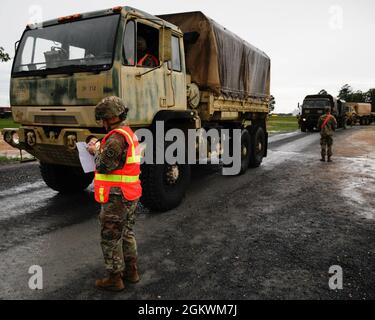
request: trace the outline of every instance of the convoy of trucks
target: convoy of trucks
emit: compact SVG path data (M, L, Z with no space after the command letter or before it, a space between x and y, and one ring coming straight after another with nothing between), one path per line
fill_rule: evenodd
M43 28L28 26L19 42L12 70L10 95L14 121L22 125L19 129L7 129L3 131L5 141L14 147L24 150L33 155L40 161L41 174L47 185L62 193L71 193L86 189L92 182L94 174L85 174L82 169L77 149L77 142L86 142L94 136L100 138L104 136L104 130L95 118L95 106L102 98L113 95L121 97L130 109L129 124L134 130L145 128L154 131L156 122L162 122L167 129L181 129L184 133L189 129L242 130L241 143L241 174L251 167L260 166L267 153L268 137L266 121L269 112L270 90L270 58L263 52L244 41L200 12L176 14L157 17L130 7L117 7L112 9L63 17L43 23ZM146 164L142 166L143 205L154 211L167 211L179 205L185 194L189 182L191 169L189 164L177 162L173 164ZM140 37L146 42L148 52L158 59L157 67L152 68L139 65L140 51L138 45ZM198 153L199 139L196 146Z
M40 26L28 25L18 44L12 70L10 94L13 118L20 128L3 130L4 140L12 146L30 153L40 161L41 175L48 186L61 193L72 193L86 189L92 182L94 173L85 174L82 169L77 148L77 142L87 142L93 137L102 138L105 134L102 124L95 119L95 105L106 96L118 96L124 100L130 110L128 121L133 130L148 129L155 134L156 124L162 122L166 130L179 129L187 135L189 130L241 131L241 166L239 174L243 173L250 167L258 167L267 155L268 137L266 121L269 113L271 61L265 53L246 42L200 12L172 14L157 17L130 7L116 7L111 9L63 17L45 22ZM143 205L154 211L167 211L179 205L184 197L190 179L191 165L180 161L174 163L142 164ZM338 128L345 128L347 124L354 125L358 121L363 125L372 123L371 105L362 103L348 104L330 95L308 95L304 101L299 121L302 132L315 131L320 116L330 107L338 122ZM147 54L154 56L155 67L148 67L140 64L142 52L139 43L146 44ZM226 152L222 139L233 139L233 135L220 135L220 141L215 141L219 156ZM197 156L202 146L199 137L195 145ZM205 146L208 155L213 146L206 142ZM156 147L143 144L144 151Z

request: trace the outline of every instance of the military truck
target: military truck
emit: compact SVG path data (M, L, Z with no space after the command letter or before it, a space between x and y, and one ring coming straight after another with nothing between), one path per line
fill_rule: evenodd
M319 118L324 114L327 107L331 107L332 113L336 118L338 123L338 128L346 128L347 120L346 118L345 101L335 98L331 95L308 95L304 100L302 107L302 113L299 120L299 124L302 132L307 132L308 130L312 132L319 129L317 127Z
M0 119L5 119L10 118L12 117L11 108L9 107L0 107Z
M102 124L95 119L95 107L102 98L113 95L121 97L130 109L128 120L134 131L141 129L155 130L156 123L162 122L167 129L179 128L185 132L189 129L242 130L241 143L241 174L251 167L259 167L267 153L268 136L266 122L269 111L270 91L270 58L264 53L241 39L200 12L183 13L157 17L130 7L118 7L107 10L72 15L45 22L38 26L28 25L18 45L12 71L10 95L14 120L21 125L20 129L7 129L3 131L4 137L8 143L33 155L40 161L41 175L48 186L61 193L73 193L86 189L92 182L94 173L84 174L77 150L77 142L86 142L93 137L102 138L105 134ZM191 165L177 162L173 164L144 164L142 168L143 204L154 211L167 211L179 205L184 197L191 174ZM157 67L139 66L141 55L139 45L140 39L146 40L148 53L157 58Z
M372 105L369 103L347 103L346 105L354 110L356 117L357 121L359 121L360 125L370 125L373 121L372 112Z
M346 105L345 103L345 108L347 123L348 126L353 126L357 124L358 118L357 120L357 115L356 111L354 107L347 103Z

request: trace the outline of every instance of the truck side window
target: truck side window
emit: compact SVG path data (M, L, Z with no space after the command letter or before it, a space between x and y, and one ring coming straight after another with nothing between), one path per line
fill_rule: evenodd
M138 23L137 26L137 66L148 68L153 68L158 67L160 63L159 60L159 31L156 29L140 23Z
M174 36L172 36L172 62L173 70L179 72L183 71L182 70L181 63L181 54L180 41L178 37ZM171 69L171 65L169 61L168 65L169 69Z
M126 26L125 34L124 37L123 52L124 64L127 66L134 66L135 64L135 22L133 21L129 21Z

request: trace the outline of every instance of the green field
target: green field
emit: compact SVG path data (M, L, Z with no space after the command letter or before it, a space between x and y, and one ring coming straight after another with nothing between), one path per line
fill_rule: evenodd
M295 131L299 129L297 118L297 117L294 116L286 117L277 116L279 117L270 117L267 124L269 133L282 133Z
M19 125L14 123L12 119L0 119L0 130L6 128L18 128L19 126Z

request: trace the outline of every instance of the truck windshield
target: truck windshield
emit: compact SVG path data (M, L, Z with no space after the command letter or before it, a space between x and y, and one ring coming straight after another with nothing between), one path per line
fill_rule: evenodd
M303 106L305 108L321 108L323 109L327 107L331 107L331 104L329 100L324 100L316 99L318 100L313 99L315 100L305 100Z
M13 69L13 75L22 75L43 74L63 72L74 72L109 69L112 65L116 34L118 28L120 15L114 15L83 20L67 23L55 25L39 29L33 29L25 32L20 43L17 53Z

